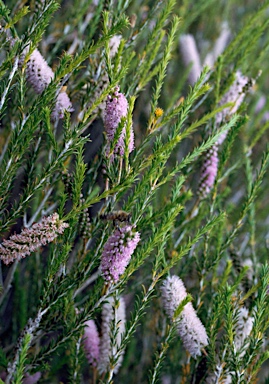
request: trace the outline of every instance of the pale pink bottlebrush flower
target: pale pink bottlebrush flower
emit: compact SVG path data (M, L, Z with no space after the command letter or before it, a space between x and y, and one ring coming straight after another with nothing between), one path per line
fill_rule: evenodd
M250 80L245 76L243 76L241 72L237 71L235 75L236 79L229 89L222 98L219 104L220 106L230 102L234 103L233 107L228 107L221 111L217 113L215 119L217 128L229 118L232 114L236 113L243 101L246 93L246 87ZM209 194L214 184L217 175L219 158L218 160L218 146L222 144L225 139L227 135L228 131L226 131L220 135L217 141L213 147L207 152L204 163L202 167L200 179L198 192L201 197L204 198Z
M177 319L177 325L176 325L178 333L182 340L184 346L191 355L195 358L201 355L201 349L208 345L208 337L204 327L197 315L191 303L187 303ZM181 279L177 276L172 276L166 278L161 288L162 294L162 300L165 312L173 322L174 312L182 301L187 295L185 287Z
M25 71L27 80L31 85L35 92L35 93L40 94L42 93L52 80L54 77L54 73L51 68L41 54L38 49L35 49L31 55L26 65Z
M128 111L128 102L124 94L119 92L119 87L116 87L112 95L109 95L106 102L106 107L104 115L104 123L107 139L106 155L110 155L110 145L114 138L117 129L120 123L122 118L126 118ZM124 140L126 133L126 129L124 126L117 143L116 144L113 153L110 158L113 161L115 155L124 156L125 144ZM130 139L128 145L129 153L133 152L134 146L134 134L131 126Z
M238 70L235 74L235 80L228 91L224 95L221 100L219 104L221 106L229 102L234 103L233 107L228 107L221 111L216 114L215 120L217 126L220 126L222 122L226 122L227 118L237 112L244 99L246 93L245 86L249 83L249 79L245 76ZM228 132L226 131L220 135L219 140L218 138L217 144L221 145L226 137Z
M173 319L174 313L177 308L182 301L186 298L187 294L187 292L183 282L178 276L174 275L172 276L168 276L164 281L161 287L162 297L162 301L164 309L167 315L170 319Z
M96 367L99 359L100 349L100 340L97 328L95 323L93 320L89 320L84 324L86 325L84 329L84 338L83 342L84 346L85 354L89 363L90 364Z
M182 57L183 62L186 67L191 66L188 78L191 85L194 85L201 73L202 69L200 58L194 37L190 34L185 34L180 36L179 42L179 46Z
M28 373L27 372L23 380L23 384L36 384L39 380L41 377L41 372L36 372L35 374L31 375Z
M5 238L0 246L0 257L6 265L16 260L20 260L28 255L32 252L36 251L39 247L43 246L53 241L58 235L63 233L65 228L69 226L68 224L59 219L59 215L56 213L48 217L43 218L40 223L34 223L30 229L26 228L19 234L15 234L11 236L7 241Z
M204 162L202 166L198 191L200 196L204 198L209 194L211 190L214 185L217 174L218 168L218 161L219 163L218 154L218 149L217 145L215 145L206 153Z
M134 232L132 225L125 225L125 226L116 228L112 235L108 239L104 247L101 259L101 268L102 274L104 278L107 282L111 282L116 283L124 272L126 268L130 261L132 255L140 239L140 235L139 232Z
M101 374L107 371L109 367L109 362L111 357L116 354L117 350L121 346L121 341L125 331L126 317L125 307L125 303L122 297L119 299L119 303L118 307L114 310L115 304L115 299L110 297L107 303L104 304L102 310L102 324L101 328L102 332L100 347L100 355L98 363L98 370ZM118 330L116 338L116 344L112 349L111 340L111 330L114 321L116 325L117 323ZM114 373L117 373L121 365L123 358L123 351L117 360L117 362L114 368Z
M26 65L26 80L30 83L34 90L37 94L41 94L53 79L54 77L54 73L51 68L41 54L38 49L35 49L31 55ZM55 107L52 113L52 118L55 120L64 118L64 110L71 112L74 110L71 102L66 92L64 91L59 93L57 97ZM28 50L27 48L21 58L22 63Z
M64 117L64 111L71 112L75 111L74 110L74 109L66 92L65 91L61 91L57 97L54 109L51 115L52 120L63 119Z

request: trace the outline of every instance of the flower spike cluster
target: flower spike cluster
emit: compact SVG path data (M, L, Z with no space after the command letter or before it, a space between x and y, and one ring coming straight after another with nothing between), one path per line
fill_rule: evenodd
M31 55L26 65L26 79L31 85L34 90L36 94L41 94L53 79L54 77L54 73L51 68L41 54L38 49L35 49ZM64 116L64 111L72 112L74 110L71 102L66 92L64 91L59 93L57 97L55 107L52 113L52 120L62 119ZM26 52L22 55L21 62L24 60L27 49Z
M128 224L122 227L116 228L113 234L109 238L105 244L101 259L101 268L102 274L104 278L107 282L111 282L116 283L124 272L138 243L140 239L140 235L139 232L133 232L133 226Z
M65 111L69 112L73 112L74 110L70 101L69 97L66 92L62 89L60 93L58 95L56 99L54 110L53 110L51 115L51 119L55 121L59 119L63 119L64 117L64 113Z
M189 301L177 319L177 331L182 340L184 346L193 357L195 358L201 354L201 349L208 345L208 337L204 327L197 315L191 303ZM187 295L185 287L181 279L177 276L172 276L166 278L161 288L162 294L162 300L165 312L170 319L173 320L175 310L177 309L179 305Z
M111 144L114 138L117 129L122 119L127 117L128 109L128 102L124 94L119 92L119 87L116 87L112 95L109 95L106 102L106 107L104 115L104 124L107 137L107 143L106 152L107 156L110 155L111 149ZM124 126L120 136L110 157L111 161L113 161L115 155L124 156L125 142L126 131L126 127ZM134 134L131 126L130 139L128 145L129 153L133 152L134 146Z
M89 363L90 364L96 367L99 359L100 351L100 340L97 328L95 322L92 320L90 320L85 323L86 326L84 330L84 341L83 339L85 353L88 361Z
M40 223L35 223L30 229L26 228L19 234L15 234L11 236L7 241L5 238L0 246L0 259L2 259L5 264L9 264L15 260L20 260L36 250L40 247L45 245L53 241L58 235L63 233L65 228L69 226L68 224L59 219L59 215L55 213L48 217L43 218Z
M216 127L220 127L232 114L236 113L243 101L246 93L249 80L246 76L243 76L241 72L237 70L236 74L236 78L234 82L226 93L222 98L219 104L221 106L229 102L235 103L232 107L228 107L217 113L215 119L216 123ZM226 137L228 132L226 131L220 135L218 140L211 149L207 152L205 156L205 160L202 166L201 174L200 179L198 190L200 197L205 198L210 192L214 184L217 175L219 158L218 160L218 151L219 147L224 141Z
M100 355L98 363L98 370L101 374L107 371L109 367L109 363L110 359L117 351L118 347L120 347L122 337L125 331L126 317L126 312L124 299L121 296L119 300L119 305L115 308L116 303L114 298L110 297L107 303L104 304L102 310L102 334L100 346ZM117 326L118 330L116 338L116 345L111 346L111 330L114 321ZM121 365L123 358L123 351L118 359L116 364L114 368L114 373L117 373Z
M219 158L218 160L218 146L214 145L206 154L205 160L202 166L200 178L199 191L198 191L201 197L206 197L210 192L213 186L217 175Z
M183 63L185 67L189 68L188 82L193 86L196 82L201 74L202 70L204 66L208 66L209 68L213 68L214 64L218 57L223 52L227 45L229 40L230 40L231 34L228 24L224 22L221 27L221 32L210 52L209 51L203 62L201 59L194 36L190 34L184 34L180 36L179 43L179 47L182 58Z
M228 91L224 95L221 100L219 104L221 106L229 102L234 103L233 107L228 107L224 109L216 114L216 126L220 126L222 122L224 122L231 116L237 112L245 97L248 83L249 83L249 79L245 76L238 70L235 74L235 80ZM222 144L226 137L228 132L226 130L219 138L217 143L220 145Z
M42 93L52 80L54 78L54 74L51 68L41 54L36 48L31 55L27 63L25 72L27 80L31 85L35 92L35 93L40 94Z

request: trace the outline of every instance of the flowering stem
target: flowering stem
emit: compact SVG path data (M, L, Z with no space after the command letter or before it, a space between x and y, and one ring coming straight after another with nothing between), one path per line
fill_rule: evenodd
M12 285L11 286L12 279L13 281L14 274L18 264L18 263L17 259L12 265L8 272L8 273L6 277L3 288L3 292L1 293L0 300L0 305L1 305L10 289Z
M43 352L41 357L36 361L37 365L43 361L54 352L61 346L71 339L76 332L82 329L84 326L85 321L86 321L93 316L94 312L106 301L108 297L110 297L117 288L116 284L115 286L109 287L104 295L103 295L97 300L93 306L90 311L87 312L81 322L72 328L72 332L69 332L66 336L62 336L64 337L58 339L54 346L51 347L47 352ZM62 299L61 298L66 296L66 292L61 293L54 302L49 304L49 306L44 309L41 313L43 315L54 305L58 302L58 299ZM68 292L70 289L75 284L71 284L69 287L65 287Z
M79 294L91 284L100 276L100 271L98 268L98 271L93 274L75 291L73 298L74 298Z
M34 334L39 326L42 316L46 312L39 310L35 320L29 319L27 324L24 330L24 336L20 339L18 343L17 350L13 363L10 363L8 369L8 375L6 381L7 384L10 384L11 380L16 374L15 381L11 382L17 383L21 383L22 376L24 367L24 363L26 358L27 352L30 347L33 340Z
M161 366L170 343L175 333L176 327L174 322L172 325L167 328L167 332L166 336L164 340L161 344L161 348L159 352L156 355L155 364L153 370L151 374L152 376L149 382L150 384L154 384L158 381L158 377Z
M53 188L50 188L46 193L39 205L35 211L35 212L29 221L27 223L26 217L26 213L24 216L24 227L27 228L31 227L35 221L36 221L38 216L45 205L48 199L53 191ZM47 211L46 212L47 214Z
M121 179L122 168L123 162L123 158L121 157L119 161L119 165L118 176L117 184L119 184ZM116 195L115 194L114 199L116 199Z

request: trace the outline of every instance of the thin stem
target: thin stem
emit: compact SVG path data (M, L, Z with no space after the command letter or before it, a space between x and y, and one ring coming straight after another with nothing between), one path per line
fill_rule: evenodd
M1 305L9 291L12 285L11 283L12 283L14 275L15 272L18 264L18 260L16 260L12 265L9 270L6 278L4 283L3 290L3 291L0 297L0 305Z
M77 295L78 295L91 284L100 276L100 270L99 270L96 272L87 279L75 292L73 296L74 299Z
M1 111L3 107L9 90L11 83L18 68L19 58L20 57L16 56L14 62L13 67L10 73L7 84L2 95L0 102L0 111Z
M53 188L50 188L46 193L40 204L31 218L28 222L27 222L25 218L24 219L24 224L25 228L30 228L34 222L35 222L37 218L47 201L51 194L53 190ZM55 204L52 205L55 207Z
M153 370L152 378L150 382L150 384L155 384L158 380L158 375L161 368L161 365L166 353L173 335L175 329L174 325L173 325L169 327L168 330L167 334L164 340L161 344L161 349L157 355L156 357L155 364Z

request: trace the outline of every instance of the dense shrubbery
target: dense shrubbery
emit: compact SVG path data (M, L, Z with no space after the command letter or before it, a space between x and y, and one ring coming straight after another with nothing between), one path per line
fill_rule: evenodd
M266 173L269 157L266 141L269 124L267 93L268 85L268 1L258 6L256 1L231 0L220 2L215 0L183 1L107 1L69 0L7 1L0 0L1 27L0 158L0 184L1 332L0 359L2 380L7 383L185 383L242 383L267 382L266 361L269 356L267 339L269 270L267 259L269 243L268 178Z

